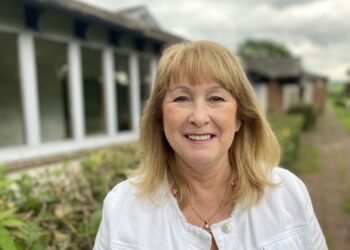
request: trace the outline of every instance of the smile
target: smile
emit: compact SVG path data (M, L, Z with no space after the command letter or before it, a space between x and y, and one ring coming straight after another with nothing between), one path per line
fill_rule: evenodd
M212 139L213 135L207 134L205 135L186 135L187 138L194 141L206 141Z

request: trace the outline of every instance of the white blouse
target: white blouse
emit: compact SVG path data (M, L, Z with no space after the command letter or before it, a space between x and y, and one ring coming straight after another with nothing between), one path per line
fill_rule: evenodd
M258 204L246 211L238 204L228 219L215 224L211 225L211 231L220 250L254 249L275 250L295 250L299 249L306 250L312 249L317 250L327 249L324 237L314 213L310 198L306 188L302 181L288 170L276 167L272 172L272 181L279 184L277 188L267 188L264 196ZM106 197L104 203L102 221L95 242L94 250L110 249L117 250L209 250L211 245L211 235L203 229L188 223L179 208L176 200L167 189L152 199L135 197L136 188L128 180L117 185Z

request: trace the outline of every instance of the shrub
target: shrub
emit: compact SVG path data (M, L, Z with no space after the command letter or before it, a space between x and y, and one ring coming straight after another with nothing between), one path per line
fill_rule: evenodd
M7 179L5 175L5 166L0 166L0 249L5 250L28 249L46 249L42 246L41 242L43 238L44 232L36 222L30 220L32 213L20 212L20 207L19 205L23 199L22 194L15 189L15 181Z
M303 117L300 115L291 114L289 115L269 115L268 119L272 128L275 133L281 147L282 151L281 160L280 165L284 167L290 167L295 160L296 159L298 150L303 121Z
M309 104L305 104L301 103L290 108L287 112L289 114L301 114L303 117L303 122L302 129L306 131L311 129L311 128L315 127L317 119L318 114L317 109L314 105Z
M36 176L23 175L19 179L11 181L2 174L0 167L0 250L24 249L22 250L33 249L39 250L44 249L54 250L59 249L92 249L102 214L101 210L103 199L109 190L119 182L126 179L128 169L132 168L138 164L138 147L134 144L128 144L109 151L102 151L92 154L81 162L81 168L77 170L72 170L68 164L61 168L44 172Z
M334 99L333 102L334 106L341 108L345 108L346 106L345 98L337 98L339 99Z

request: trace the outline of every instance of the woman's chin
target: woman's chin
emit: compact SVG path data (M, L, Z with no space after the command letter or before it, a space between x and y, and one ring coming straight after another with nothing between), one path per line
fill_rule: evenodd
M192 157L186 161L189 165L196 166L206 165L210 164L214 161L213 157L211 157L207 155L203 156L204 155L192 155Z

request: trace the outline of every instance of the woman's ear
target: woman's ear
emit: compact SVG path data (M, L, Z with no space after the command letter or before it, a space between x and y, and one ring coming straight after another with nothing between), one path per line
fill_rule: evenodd
M241 126L241 119L236 118L235 127L235 132L238 132Z

